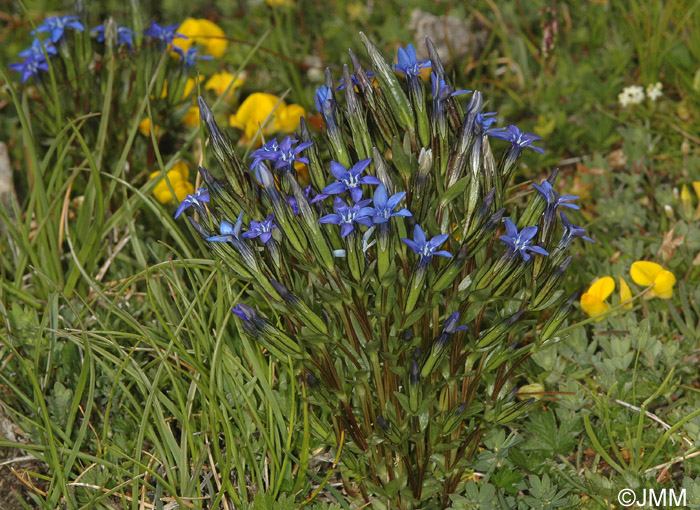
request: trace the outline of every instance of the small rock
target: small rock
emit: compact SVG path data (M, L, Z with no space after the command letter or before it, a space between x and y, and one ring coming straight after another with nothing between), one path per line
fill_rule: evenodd
M444 64L448 65L458 58L467 54L478 56L486 42L488 34L487 30L475 21L471 22L451 16L436 16L416 8L411 15L410 27L417 42L416 51L419 59L428 59L427 49L423 43L427 35L432 40Z

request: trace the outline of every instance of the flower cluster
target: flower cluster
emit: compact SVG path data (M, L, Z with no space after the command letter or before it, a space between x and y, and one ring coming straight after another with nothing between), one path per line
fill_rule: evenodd
M506 212L507 192L524 148L545 153L535 142L542 139L512 125L496 129L496 112L484 112L482 92L459 89L447 75L431 41L427 41L430 60L418 60L414 47L399 48L396 64L389 64L370 41L363 37L370 61L369 69L351 52L352 71L344 65L340 88L328 69L325 84L316 91L313 102L327 124L322 139L313 138L300 111L291 136L264 140L245 165L204 100L199 101L200 116L210 135L210 146L224 174L223 182L201 167L208 203L202 205L204 192L186 197L177 213L194 206L200 219L189 218L190 225L209 245L212 252L248 290L232 310L241 332L258 342L272 355L295 364L305 381L316 381L306 394L309 404L321 406L340 418L334 426L318 422L319 441L328 441L342 426L350 445L342 450L341 468L368 496L387 492L387 485L412 473L414 481L396 494L391 506L426 506L422 486L456 487L479 444L482 429L509 423L528 410L528 401L515 402L509 379L533 349L552 341L572 308L573 298L566 299L561 285L571 260L567 250L576 238L591 241L584 229L571 223L562 210L577 214L576 196L565 194L555 184L556 173L535 186L525 209ZM230 123L244 131L248 142L268 125L284 132L283 115L269 113L284 104L276 96L253 94L242 104ZM441 464L424 449L450 453L451 465ZM419 428L419 416L430 416L431 431ZM440 491L438 506L449 504L447 489ZM431 70L431 83L418 78ZM503 154L495 159L490 143Z
M23 62L10 64L9 68L22 73L21 83L25 83L30 77L37 78L40 76L40 71L48 72L49 70L47 59L57 54L56 45L62 42L67 33L67 29L75 30L80 32L84 31L84 26L78 20L77 16L57 16L46 18L37 28L35 33L48 34L48 38L43 41L37 37L29 48L20 52L19 56L24 58Z
M642 103L645 97L645 88L638 85L633 85L624 88L622 92L618 96L618 100L621 106L625 107ZM651 102L655 102L663 95L661 82L657 82L646 86L646 96Z
M222 29L209 20L188 18L183 23L163 26L152 20L143 34L158 42L162 49L171 51L180 58L185 68L194 66L196 61L222 57L228 45ZM47 59L57 54L57 46L65 44L68 31L84 32L86 27L73 15L47 17L36 29L36 34L47 34L47 38L42 40L37 37L29 48L20 52L18 56L25 58L22 62L10 64L10 69L22 73L21 82L25 82L31 77L39 80L41 73L50 71ZM124 46L134 53L134 31L130 28L113 23L116 47ZM100 24L91 29L90 33L98 43L106 43L106 24ZM200 44L199 48L191 46L196 43ZM204 54L199 53L200 47Z
M667 299L671 298L676 281L675 275L655 262L645 261L636 261L631 265L630 276L637 285L649 288L644 294L645 300L654 298ZM596 280L581 297L580 304L584 312L592 317L598 317L596 321L603 321L604 315L612 308L606 301L615 289L615 280L609 276L605 276ZM626 309L631 309L633 305L631 302L632 294L629 286L623 278L619 277L620 292L619 304Z

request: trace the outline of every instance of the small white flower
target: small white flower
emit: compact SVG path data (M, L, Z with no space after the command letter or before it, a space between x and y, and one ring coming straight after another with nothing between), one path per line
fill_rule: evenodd
M654 84L649 84L646 89L646 94L649 99L654 102L663 95L662 91L662 86L661 82L658 82Z
M618 96L618 100L623 107L626 107L631 104L637 104L641 103L644 99L644 88L641 86L634 85L624 88L623 90Z

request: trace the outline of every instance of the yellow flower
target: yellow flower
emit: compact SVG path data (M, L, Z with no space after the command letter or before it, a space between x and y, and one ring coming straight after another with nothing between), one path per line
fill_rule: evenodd
M186 127L190 128L199 126L199 110L198 106L190 106L187 112L183 118L183 122Z
M645 295L646 299L657 297L664 299L669 299L672 295L676 279L672 272L666 270L660 265L656 263L647 261L636 261L631 265L630 274L634 282L640 285L647 287L653 285L652 289Z
M145 136L150 136L150 130L151 122L150 118L146 117L139 123L138 128L141 133ZM157 137L159 134L159 126L155 124L154 130Z
M194 186L188 181L189 175L189 167L183 162L179 160L167 173L167 177L172 187L178 201L182 201L187 195L194 193ZM153 189L153 194L160 203L165 204L171 202L173 198L167 183L163 178ZM161 175L161 171L156 171L150 174L149 179L155 179Z
M307 115L303 107L297 104L292 104L283 108L279 108L276 110L274 120L271 125L271 131L275 132L276 131L288 133L294 132L300 126L300 117Z
M583 310L591 317L599 315L606 312L610 309L610 305L605 301L615 289L615 283L611 276L604 276L593 283L590 287L587 292L582 295L580 303ZM601 316L597 321L603 320Z
M632 298L631 290L625 280L621 277L619 277L620 293L620 303L624 303ZM632 308L634 304L630 303L626 305L625 304L624 309L628 310Z
M293 132L299 126L299 117L305 113L302 107L296 104L288 106L275 95L263 93L253 93L244 100L236 113L230 116L229 121L231 127L244 130L246 138L251 139L255 136L261 126L269 116L273 114L262 134L279 131L289 133Z
M228 45L228 42L222 29L214 23L206 19L202 19L186 18L175 32L188 36L188 39L175 38L172 43L183 51L186 51L195 43L203 47L203 52L216 58L222 57Z
M246 81L241 78L237 78L231 73L224 71L212 75L205 85L205 90L212 90L219 96L223 95L233 80L234 82L230 90L228 98L230 97L235 89L240 87Z
M188 78L186 82L184 91L182 99L183 98L184 100L187 96L188 97L195 87L197 83L195 79L193 78ZM203 82L205 79L205 77L200 75L198 78L199 82Z

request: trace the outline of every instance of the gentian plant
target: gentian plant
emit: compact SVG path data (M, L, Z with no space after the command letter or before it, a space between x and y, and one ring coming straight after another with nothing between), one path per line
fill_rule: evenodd
M450 495L463 489L486 429L517 424L533 402L514 399L521 364L533 351L554 342L574 300L563 295L562 278L571 259L565 253L574 238L587 238L581 229L559 221L558 207L573 207L574 197L555 194L555 175L531 192L526 207L519 212L505 196L523 150L539 139L514 127L494 128L495 112L482 112L483 94L459 89L446 74L431 41L427 40L430 62L416 61L412 46L399 52L399 65L390 64L364 35L371 71L351 52L353 75L345 65L342 80L355 85L339 89L330 72L314 99L328 126L321 137L313 137L302 119L295 148L292 140L270 141L253 155L253 173L234 151L234 144L217 125L207 103L200 98L200 113L209 134L211 147L224 175L222 180L200 167L210 198L206 211L189 223L228 270L227 277L245 283L245 290L231 307L240 334L254 339L268 354L296 367L306 400L315 407L311 426L320 441L336 450L346 492L379 508L444 508L450 504ZM299 165L307 165L311 185L304 190L295 176ZM429 66L433 75L428 88L416 75ZM496 160L490 143L503 155ZM244 219L251 227L241 234Z

